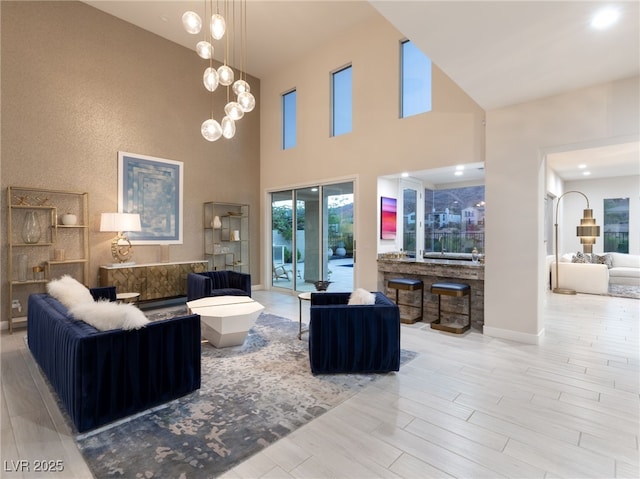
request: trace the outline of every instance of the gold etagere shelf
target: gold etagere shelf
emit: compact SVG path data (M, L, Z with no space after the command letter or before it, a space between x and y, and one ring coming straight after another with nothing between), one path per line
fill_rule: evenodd
M67 273L86 285L88 281L89 255L89 238L88 193L13 186L7 189L7 237L8 251L7 272L8 296L6 316L8 323L9 331L13 332L14 326L25 323L27 315L28 295L44 291L46 283L53 278ZM33 212L39 233L38 237L30 242L25 241L21 234L28 212ZM62 216L76 217L76 224L62 224Z
M232 270L245 273L250 273L250 262L249 205L244 204L217 202L207 202L203 204L204 257L209 263L209 268L213 270Z

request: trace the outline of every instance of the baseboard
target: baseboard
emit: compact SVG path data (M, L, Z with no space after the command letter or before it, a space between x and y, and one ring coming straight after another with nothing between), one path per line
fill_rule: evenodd
M519 332L516 331L490 327L485 324L483 327L483 335L503 339L530 344L539 344L541 339L544 335L544 328L536 334L532 334Z

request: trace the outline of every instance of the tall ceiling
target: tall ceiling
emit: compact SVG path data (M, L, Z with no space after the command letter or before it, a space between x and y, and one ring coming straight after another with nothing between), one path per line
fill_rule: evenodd
M322 45L325 40L377 15L382 15L426 54L486 111L588 86L634 76L640 73L640 1L516 1L344 0L340 1L294 0L247 0L247 71L262 79L276 69L294 62L308 52ZM201 35L189 35L182 29L181 16L187 10L192 10L204 17L204 0L193 1L135 0L84 0L90 5L193 50ZM590 26L591 17L599 9L613 5L621 14L618 23L608 30L596 30Z

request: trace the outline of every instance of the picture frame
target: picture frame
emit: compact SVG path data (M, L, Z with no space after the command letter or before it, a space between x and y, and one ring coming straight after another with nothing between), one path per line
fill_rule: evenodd
M380 239L387 240L395 240L396 236L397 220L397 201L395 198L385 197L381 197L380 206Z
M142 230L138 232L128 232L128 237L132 244L183 244L183 162L144 155L118 151L118 212L140 214Z

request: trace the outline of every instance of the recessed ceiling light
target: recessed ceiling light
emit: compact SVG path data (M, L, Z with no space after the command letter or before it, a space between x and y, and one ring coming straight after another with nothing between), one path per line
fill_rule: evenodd
M456 176L460 176L463 175L463 171L459 171L461 170L457 171L453 174Z
M461 171L464 170L465 166L464 168L464 165L457 165L456 168L457 171Z
M579 169L583 169L587 167L587 165L585 164L582 164L578 165L578 167Z
M585 171L584 170L583 175L587 176L591 175L591 172L589 171Z
M593 17L591 22L591 26L597 29L604 29L609 27L615 23L618 19L620 15L619 10L612 7L608 7L598 11Z
M404 172L400 175L404 178L405 178L409 176L410 175L406 172Z

